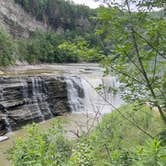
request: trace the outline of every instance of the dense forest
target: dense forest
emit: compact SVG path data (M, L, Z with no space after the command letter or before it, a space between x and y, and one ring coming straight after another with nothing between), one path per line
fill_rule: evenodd
M109 0L105 0L107 7L100 7L94 10L81 5L76 5L71 2L60 0L14 0L18 3L29 13L37 18L36 19L44 22L53 29L46 32L38 31L32 34L29 39L14 39L7 33L2 30L0 32L0 65L5 66L14 63L16 59L29 62L29 64L63 62L98 62L105 69L104 75L110 74L119 78L120 84L121 95L126 104L119 108L115 108L114 112L104 116L95 129L89 133L85 133L76 140L70 140L65 137L62 125L59 121L55 123L54 127L45 132L34 124L29 127L27 137L23 139L18 139L9 153L14 166L30 165L34 166L38 165L43 166L113 166L166 166L166 55L166 4L164 0L149 0L131 1L125 0L123 4L112 4ZM95 90L102 96L105 89L104 84ZM60 27L64 30L60 33L56 31ZM108 105L113 105L110 101L105 98ZM107 90L114 92L118 89L110 89Z
M85 6L81 5L76 5L73 3L69 1L61 0L28 0L30 1L24 0L15 0L15 2L19 4L28 12L32 15L36 17L36 19L44 22L45 23L50 25L55 29L59 27L61 27L65 30L71 30L76 32L80 32L80 33L89 29L90 29L90 19L89 17L94 15L95 13L93 10Z

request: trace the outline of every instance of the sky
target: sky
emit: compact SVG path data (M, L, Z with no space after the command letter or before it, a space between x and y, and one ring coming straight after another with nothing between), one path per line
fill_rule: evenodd
M99 7L102 3L98 1L99 2L95 2L95 0L72 0L74 3L79 4L83 4L90 7L91 8L95 8ZM121 3L125 1L123 0L111 0L114 2L122 4ZM100 0L100 1L101 1L102 0Z
M95 8L100 7L98 6L102 3L96 2L93 0L71 0L74 2L78 4L83 4L90 7L91 8Z
M83 4L90 7L91 8L96 8L98 7L103 3L99 2L95 2L95 0L71 0L77 4ZM130 6L132 11L137 11L137 7L133 4L129 4L132 6ZM114 2L121 4L125 1L123 0L114 0ZM153 8L154 11L157 11L161 9Z

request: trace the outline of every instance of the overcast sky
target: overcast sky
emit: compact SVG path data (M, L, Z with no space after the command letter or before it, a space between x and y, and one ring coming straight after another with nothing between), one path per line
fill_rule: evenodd
M102 3L101 2L103 0L99 0L100 2L95 2L95 0L71 0L77 4L83 4L90 7L91 8L95 8L99 7ZM114 2L122 4L121 3L125 1L123 0L111 0Z
M99 7L101 3L99 2L95 2L95 0L71 0L77 4L83 4L90 7L91 8L95 8ZM136 11L137 11L137 7L133 4L130 4L131 10ZM120 4L124 3L124 0L115 0L113 1ZM161 9L153 8L153 10L158 11L156 10L160 10Z
M85 4L85 5L90 7L92 8L96 8L102 3L96 2L93 0L71 0L74 2L78 4Z

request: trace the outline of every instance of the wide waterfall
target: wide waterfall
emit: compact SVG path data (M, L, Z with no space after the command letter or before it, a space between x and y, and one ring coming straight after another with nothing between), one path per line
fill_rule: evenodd
M109 76L101 78L87 77L83 77L69 76L65 78L67 85L68 99L70 106L70 107L73 112L77 112L96 113L102 114L110 112L114 109L122 104L122 101L120 97L118 89L119 87L119 83L116 78L117 77L111 77ZM112 91L109 89L115 89L118 91ZM100 90L96 90L99 89L100 85L101 86Z
M116 93L109 90L110 89L118 89L119 85L119 84L116 78L114 77L96 78L91 78L85 77L81 79L81 82L82 88L84 92L84 98L82 98L81 102L84 105L83 110L87 112L97 114L103 114L111 112L114 109L120 106L123 102L118 91ZM73 97L74 99L77 97ZM80 101L80 98L79 99Z
M75 66L73 72L70 68L70 64L67 69L63 65L63 71L72 71L67 73L59 74L58 75L53 73L49 74L27 75L22 74L22 77L18 74L14 76L4 76L0 77L0 136L7 132L11 132L11 131L19 128L27 123L43 121L54 117L58 115L61 115L66 112L82 112L100 114L111 112L114 108L119 106L122 102L118 90L116 94L112 91L110 89L118 88L119 84L116 77L106 76L108 77L102 77L102 73L100 68L96 67L91 68L87 69L87 66ZM58 66L58 70L62 70L62 66ZM50 66L51 69L55 70L54 66ZM100 90L98 90L100 86Z

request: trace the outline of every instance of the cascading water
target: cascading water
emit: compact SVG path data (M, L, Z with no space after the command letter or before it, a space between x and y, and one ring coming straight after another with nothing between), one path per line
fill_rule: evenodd
M44 82L40 77L39 79L40 81L39 82L41 83L41 87L44 92L44 94L43 92L40 96L40 100L43 102L45 109L45 111L46 109L48 114L49 112L50 118L54 117L54 116L47 101L46 102L47 95L46 97L47 90L46 86Z
M120 84L116 77L112 76L112 77L110 76L108 76L102 79L104 80L102 81L104 86L103 90L105 95L105 99L110 102L114 110L114 107L119 107L123 102L120 96L120 92L119 90Z
M10 124L9 119L7 115L4 115L2 119L4 119L6 127L7 132L10 132L8 133L12 132L12 128Z
M37 109L37 111L39 115L42 119L43 122L45 120L45 116L49 116L49 118L52 118L54 116L47 101L46 102L47 97L46 95L47 91L46 86L43 80L38 76L39 77L33 77L31 78L32 82L32 86L33 100L35 103L35 105ZM45 110L43 113L42 110ZM41 105L42 108L40 108ZM40 106L39 105L40 102Z
M47 74L32 76L26 76L26 75L2 77L0 79L0 128L3 133L7 130L15 129L24 125L28 123L42 121L64 113L69 111L76 112L82 112L98 113L102 114L110 112L116 107L117 107L123 103L118 92L115 93L109 89L118 88L119 84L115 77L108 76L106 77L102 77L102 72L101 68L96 67L91 69L89 66L80 66L78 65L73 68L70 73L65 73L62 75L51 74ZM102 83L104 88L97 92L95 88L96 88ZM68 67L74 67L72 66L67 66L63 70L67 71ZM107 99L109 103L105 101ZM60 68L62 71L62 66Z
M83 100L85 96L84 91L82 85L81 79L78 77L70 76L72 77L66 77L65 80L67 84L67 85L68 101L71 109L73 112L84 111L85 107L84 102Z
M77 112L84 111L92 113L96 113L96 112L101 114L111 112L116 107L120 106L123 102L120 97L119 92L116 93L108 90L110 89L114 89L119 87L119 83L116 79L115 77L94 78L90 77L81 77L83 78L75 77L67 77L66 79L68 90L68 98L71 109L73 112ZM98 92L97 92L96 88L101 85L102 83L103 89ZM82 92L80 93L80 88ZM83 95L80 96L80 94L83 94Z
M8 111L4 108L5 115L4 113L1 115L3 120L4 120L7 132L12 132L12 128L10 124L8 115ZM0 105L3 106L4 98L5 100L3 93L4 95L3 89L1 86L0 93Z
M31 78L32 84L32 92L33 96L31 97L33 97L33 101L35 104L34 105L36 106L36 110L39 116L39 118L40 116L43 122L45 119L43 114L39 106L39 102L42 102L42 100L39 87L40 85L40 79L37 77L33 77Z
M28 84L24 79L20 78L20 82L22 83L22 89L23 87L22 92L23 98L25 102L26 103L30 102L29 101L28 92ZM25 112L28 112L30 115L32 119L33 116L32 112L31 112L26 104L24 105L23 104L23 109L27 111Z

